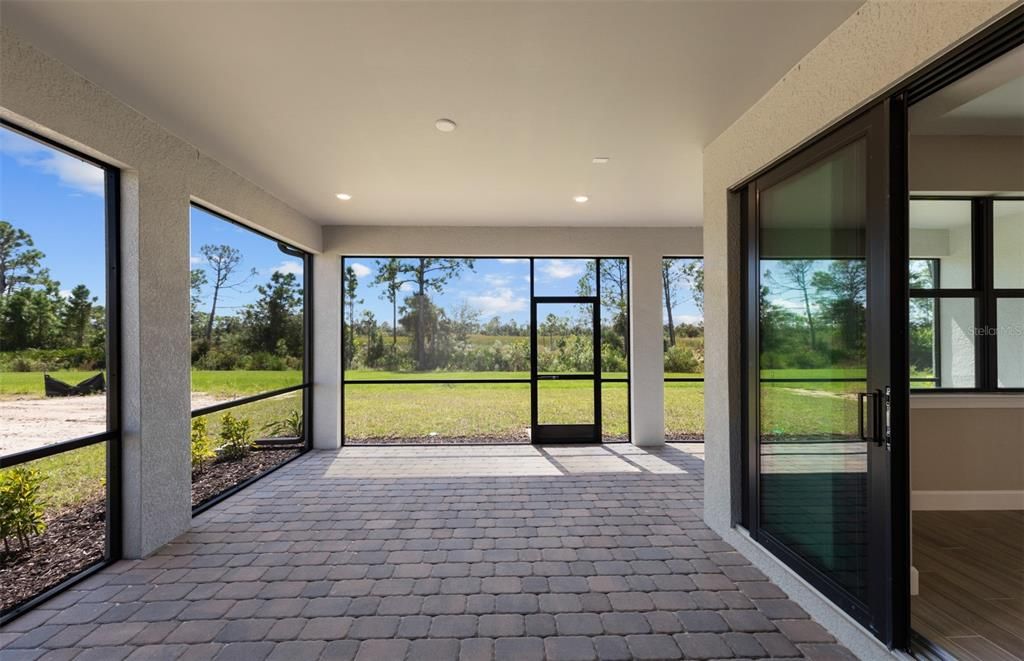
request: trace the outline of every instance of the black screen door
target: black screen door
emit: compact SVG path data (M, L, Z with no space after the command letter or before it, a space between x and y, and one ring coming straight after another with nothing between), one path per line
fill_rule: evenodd
M532 345L531 373L532 387L531 400L532 412L531 439L535 443L601 442L601 413L599 319L599 305L596 297L534 297L532 303Z
M886 643L892 641L893 591L892 444L907 442L894 426L894 407L904 407L907 400L905 382L894 368L902 323L893 303L899 301L901 277L893 268L901 244L892 230L890 215L890 110L887 102L847 123L757 178L747 188L747 313L746 317L747 437L747 522L755 538Z

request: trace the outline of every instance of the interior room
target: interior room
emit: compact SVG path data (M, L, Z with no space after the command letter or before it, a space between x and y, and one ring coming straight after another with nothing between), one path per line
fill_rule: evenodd
M1024 658L1024 482L1024 279L1024 49L1018 48L916 103L910 109L910 322L912 545L915 590L910 607L915 633L954 657L967 659Z

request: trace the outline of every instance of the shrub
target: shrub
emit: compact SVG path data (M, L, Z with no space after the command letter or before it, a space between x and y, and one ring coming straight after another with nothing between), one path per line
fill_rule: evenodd
M273 421L263 427L264 432L276 438L300 438L303 434L303 415L300 409L292 409L284 419Z
M47 529L43 516L44 509L39 500L39 492L43 477L39 471L22 466L8 469L0 473L0 535L3 539L5 553L10 553L9 538L14 537L20 541L22 548L26 548L30 545L29 536L42 534Z
M192 420L191 427L191 439L190 443L192 471L202 471L208 463L215 459L217 455L214 449L214 443L213 439L208 432L206 419L202 417L197 417Z
M221 419L220 439L222 442L221 457L226 460L240 460L249 455L255 445L253 434L251 427L251 421L247 419L237 419L228 411Z
M665 352L664 363L664 368L665 372L686 373L695 372L699 370L699 363L698 359L690 349L679 346L672 346Z

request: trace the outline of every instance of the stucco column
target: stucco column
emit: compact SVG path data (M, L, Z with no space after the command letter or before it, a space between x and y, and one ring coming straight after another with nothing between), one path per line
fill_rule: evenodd
M313 334L314 348L313 393L314 399L312 432L313 448L318 449L339 449L341 444L341 259L337 254L320 253L313 256Z
M122 457L123 551L126 558L143 558L188 529L191 524L191 470L189 446L190 402L189 197L181 177L162 177L155 172L124 171L122 177L121 245L122 321ZM185 166L185 153L168 150L164 164L169 172L180 172Z
M634 444L640 446L655 446L664 444L664 407L663 340L661 254L642 253L631 256L630 290L631 302L630 318L631 322L631 366L632 382L631 405L631 439Z

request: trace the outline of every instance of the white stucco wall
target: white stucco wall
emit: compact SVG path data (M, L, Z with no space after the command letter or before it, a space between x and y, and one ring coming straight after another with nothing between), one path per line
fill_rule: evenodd
M73 71L69 66L39 51L6 27L0 30L0 116L122 169L122 369L124 549L127 557L143 557L187 529L191 522L189 435L190 392L189 239L189 204L192 199L311 251L320 250L321 228L260 188L200 152Z
M850 113L982 28L1017 3L1009 0L987 1L901 1L870 0L815 48L746 113L704 150L704 163L706 376L705 521L758 565L811 612L860 658L886 657L887 653L873 638L732 525L738 490L738 446L742 413L739 400L740 302L740 263L738 218L729 215L729 189Z
M630 258L630 294L632 406L631 441L638 445L656 445L664 443L663 333L661 259L666 256L702 254L702 234L700 228L595 228L539 227L498 228L488 227L439 227L407 228L341 226L324 228L323 245L325 254L363 256L433 255L438 256L573 257L601 256ZM317 429L335 428L337 411L315 413ZM319 400L331 397L338 399L325 380Z

